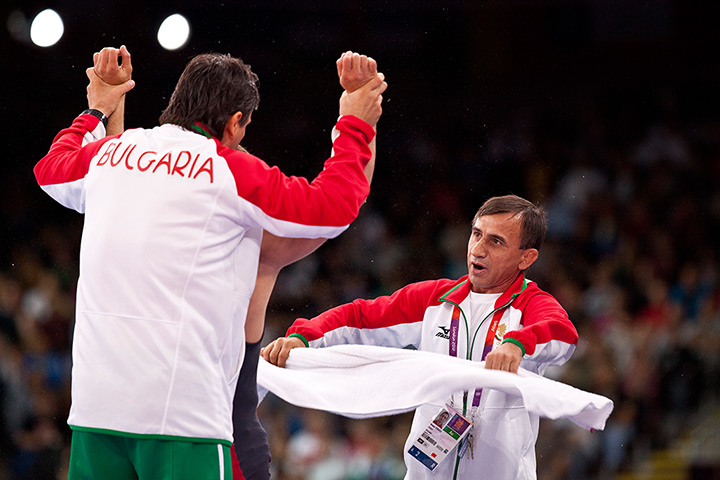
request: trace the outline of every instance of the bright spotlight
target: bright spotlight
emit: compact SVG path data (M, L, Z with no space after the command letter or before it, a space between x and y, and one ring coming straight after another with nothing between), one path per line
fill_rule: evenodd
M32 22L30 30L30 38L35 45L42 47L48 47L58 43L64 32L64 28L62 20L58 13L51 9L46 9L39 13Z
M179 14L173 14L166 18L162 23L158 31L158 41L162 47L168 50L175 50L185 45L189 37L190 27L186 18Z

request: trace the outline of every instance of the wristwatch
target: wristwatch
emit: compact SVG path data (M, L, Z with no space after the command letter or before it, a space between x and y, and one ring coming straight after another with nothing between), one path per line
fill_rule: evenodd
M98 118L104 125L106 129L108 124L108 119L100 110L94 109L85 109L81 114L81 115L85 114L89 114L94 116Z

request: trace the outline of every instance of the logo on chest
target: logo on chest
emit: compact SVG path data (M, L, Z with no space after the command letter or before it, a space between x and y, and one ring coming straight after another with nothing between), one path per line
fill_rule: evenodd
M449 335L450 329L449 327L442 326L438 326L439 332L437 332L435 336L440 338L449 339Z
M500 324L498 327L495 335L495 339L499 341L502 341L504 337L507 330L507 328L505 324Z

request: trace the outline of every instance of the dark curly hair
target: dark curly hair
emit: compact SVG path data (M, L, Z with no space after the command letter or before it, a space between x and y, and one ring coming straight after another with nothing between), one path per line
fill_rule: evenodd
M168 105L159 118L160 123L173 123L189 128L197 122L202 123L215 138L222 139L225 126L230 116L239 111L243 113L243 126L249 121L250 115L259 105L258 77L243 61L228 54L207 53L196 56L188 63L179 79Z

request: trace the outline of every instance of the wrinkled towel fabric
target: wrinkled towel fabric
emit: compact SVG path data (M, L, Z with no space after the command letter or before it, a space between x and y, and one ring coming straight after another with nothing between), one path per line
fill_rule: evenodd
M608 398L542 377L523 369L516 374L484 368L484 362L473 362L435 353L393 348L361 345L340 345L324 348L298 348L291 351L285 368L279 368L261 359L258 368L258 385L260 402L268 390L287 402L301 407L323 410L353 418L361 418L391 415L410 411L425 403L441 403L455 392L485 388L497 389L508 394L522 396L526 410L551 419L567 418L586 430L602 430L613 408L613 402Z

